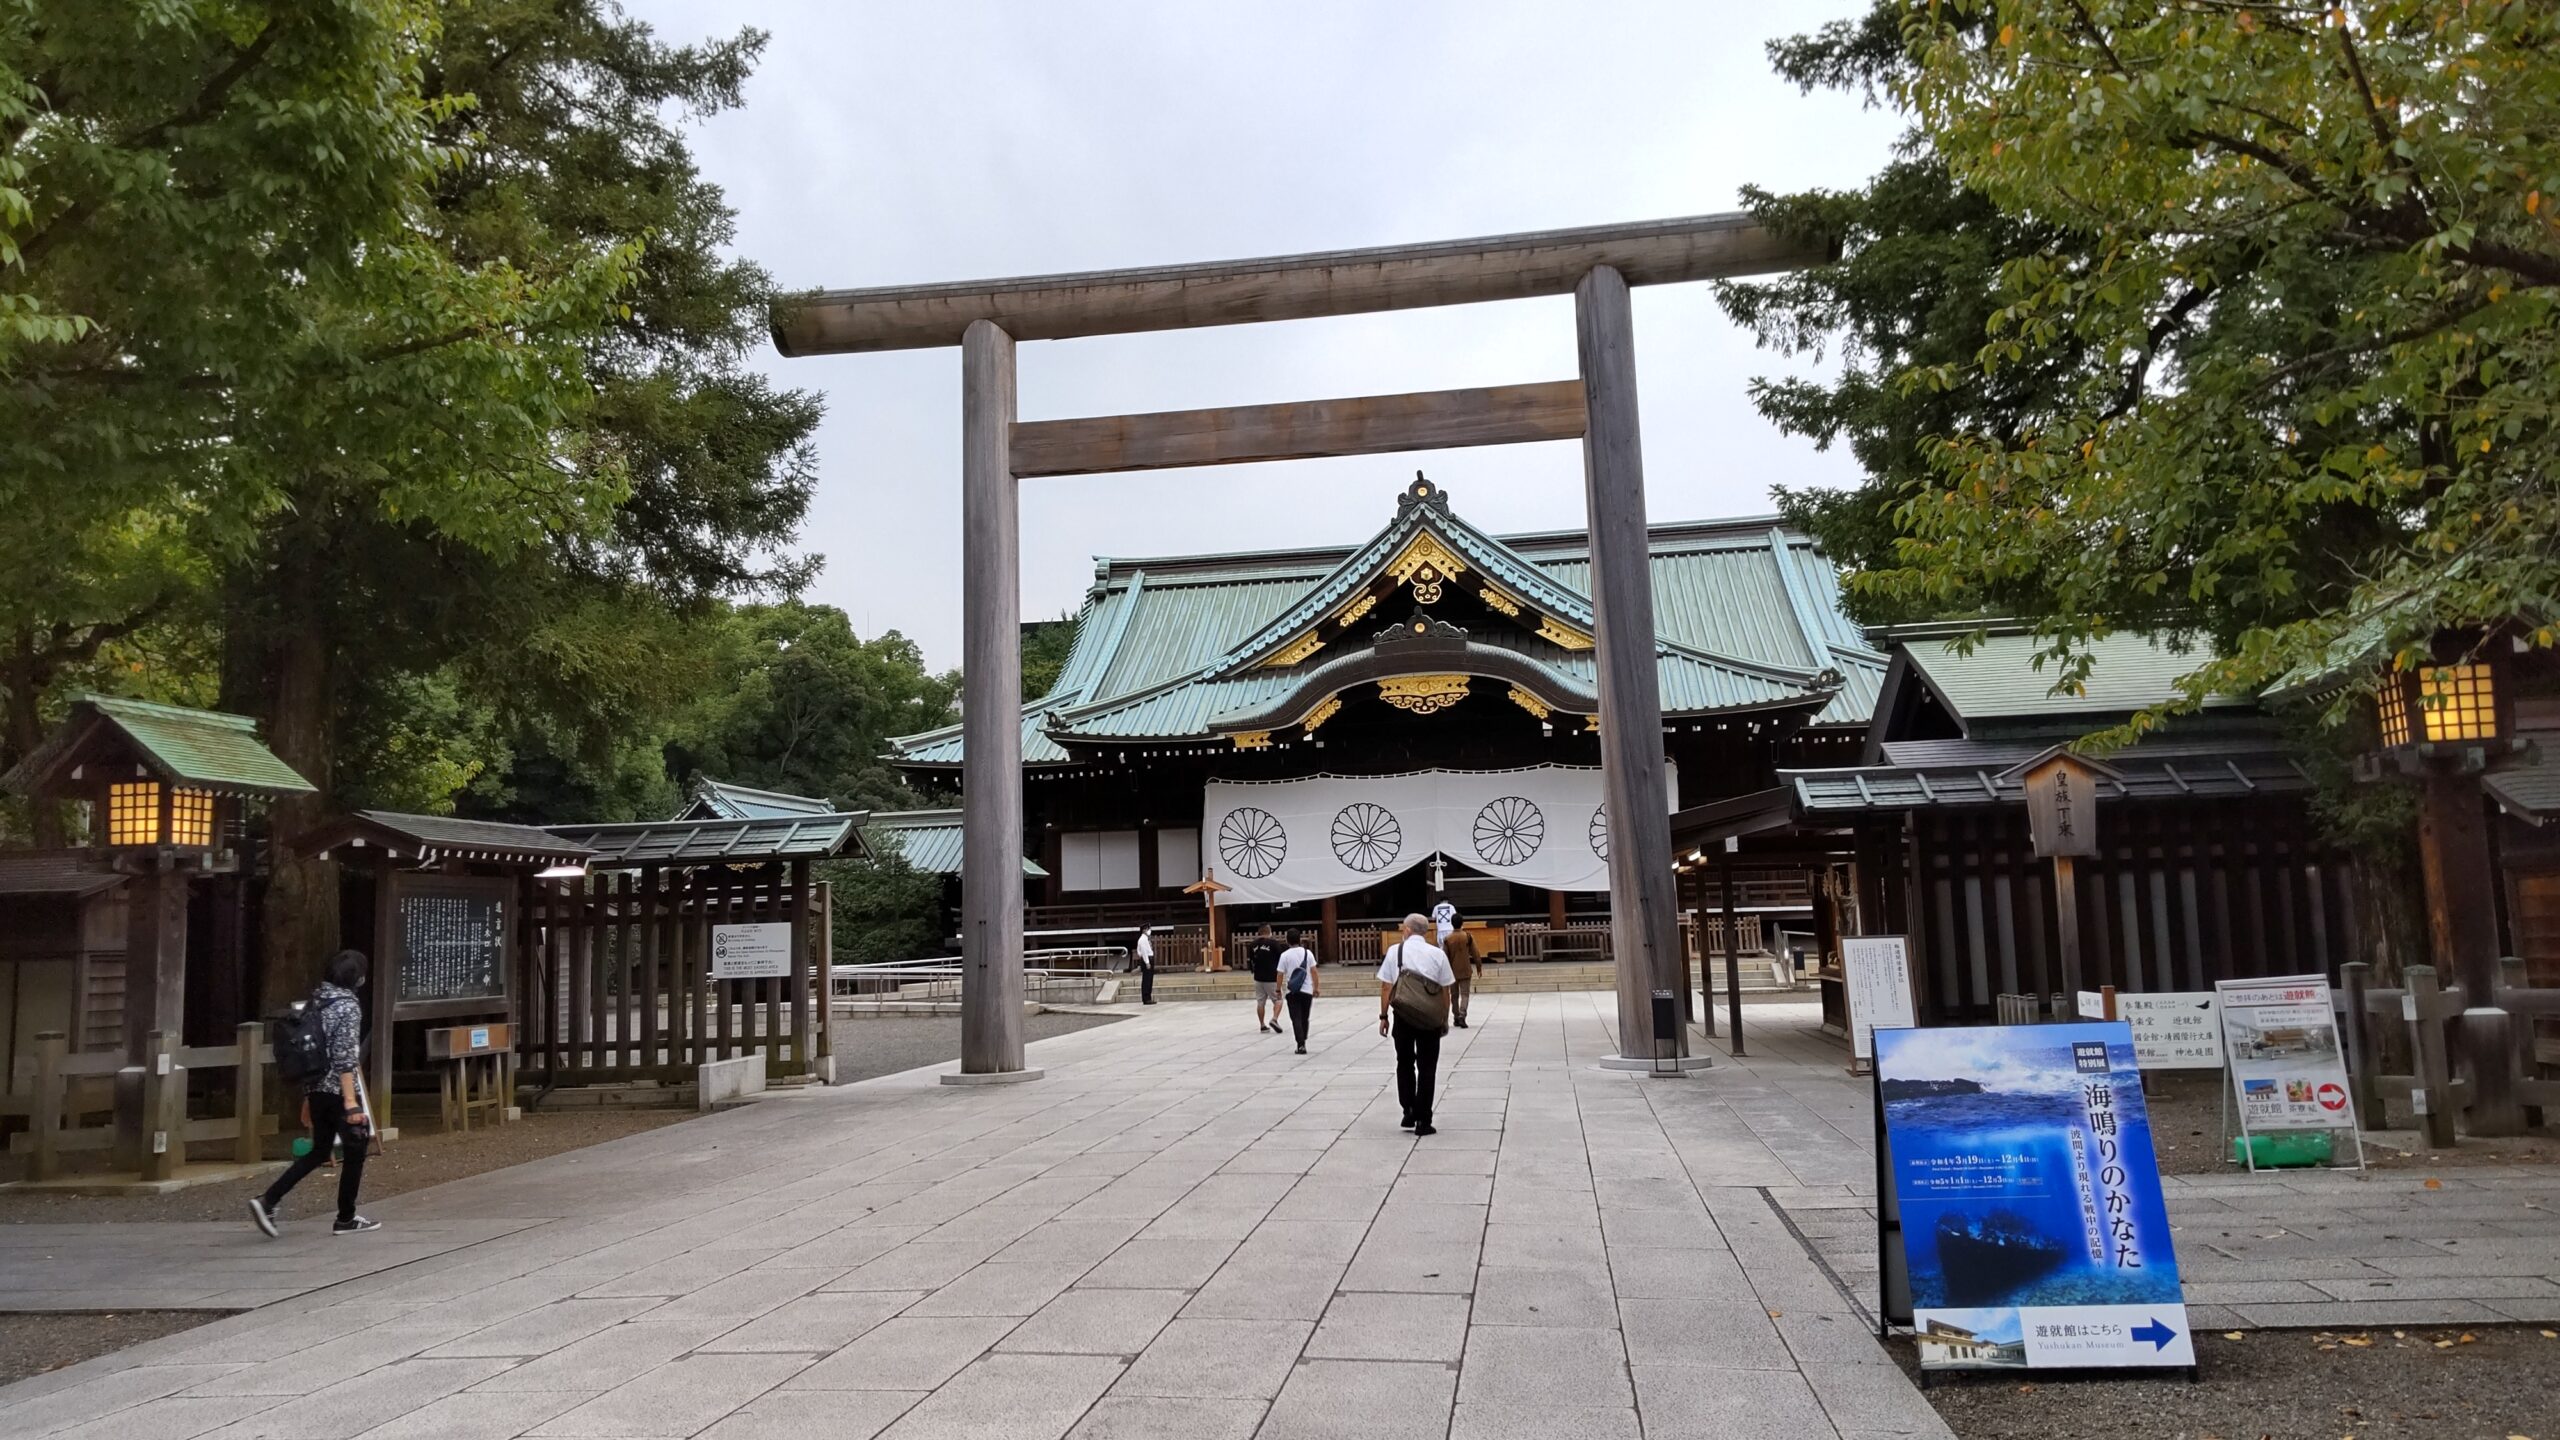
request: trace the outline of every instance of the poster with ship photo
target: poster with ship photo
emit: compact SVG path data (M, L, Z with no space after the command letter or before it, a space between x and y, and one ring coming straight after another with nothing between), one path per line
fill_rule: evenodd
M1921 1362L1925 1369L2188 1367L2194 1354L2130 1028L2122 1021L1997 1027L1880 1030L1875 1034L1877 1078Z

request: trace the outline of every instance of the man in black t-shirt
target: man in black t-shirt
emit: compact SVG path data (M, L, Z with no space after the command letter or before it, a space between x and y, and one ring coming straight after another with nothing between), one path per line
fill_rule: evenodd
M1282 1023L1284 1011L1278 983L1279 960L1284 948L1274 932L1274 927L1266 920L1246 949L1255 984L1257 1029L1276 1034L1285 1033Z

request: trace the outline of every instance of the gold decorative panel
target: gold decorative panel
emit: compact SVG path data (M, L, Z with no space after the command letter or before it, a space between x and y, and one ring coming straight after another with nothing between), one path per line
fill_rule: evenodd
M1599 718L1596 714L1585 717L1585 732L1596 733L1600 728Z
M1319 651L1326 644L1315 631L1311 630L1294 641L1263 663L1267 667L1285 667L1299 663Z
M1339 712L1343 704L1339 695L1329 697L1318 705L1303 721L1303 733L1311 736L1320 726Z
M1231 737L1237 750L1261 750L1271 748L1272 736L1270 731L1240 732Z
M1521 612L1521 607L1504 594L1489 585L1480 590L1480 597L1488 607L1506 616L1517 618Z
M1379 681L1380 698L1390 705L1418 715L1428 715L1450 708L1467 696L1469 678L1463 675L1443 674L1391 678Z
M1417 601L1424 604L1435 604L1441 599L1443 583L1466 572L1468 565L1436 537L1426 532L1417 535L1388 567L1389 576L1398 585L1411 585Z
M1377 596L1370 593L1364 593L1358 596L1338 612L1336 618L1340 624L1347 626L1355 622L1370 611L1377 602Z
M1571 629L1551 617L1542 616L1537 632L1538 636L1569 650L1587 650L1593 648L1593 638Z
M1508 691L1508 698L1536 718L1542 721L1547 720L1551 713L1550 707L1525 690L1515 686Z

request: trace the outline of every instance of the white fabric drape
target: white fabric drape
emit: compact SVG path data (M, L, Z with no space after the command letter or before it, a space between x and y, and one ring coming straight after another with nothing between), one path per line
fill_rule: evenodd
M1212 781L1204 788L1203 859L1231 889L1220 903L1268 903L1317 899L1362 889L1438 856L1523 885L1566 891L1607 891L1607 836L1601 772L1597 767L1542 766L1516 770L1483 772L1430 770L1375 778L1325 775L1275 782Z

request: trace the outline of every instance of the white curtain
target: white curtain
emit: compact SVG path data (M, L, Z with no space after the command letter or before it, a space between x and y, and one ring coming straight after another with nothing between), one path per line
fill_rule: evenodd
M1606 892L1608 835L1599 768L1546 766L1507 771L1475 772L1432 770L1382 777L1321 776L1260 783L1213 781L1204 788L1203 859L1231 889L1223 903L1267 903L1316 899L1364 888L1439 856L1509 881L1554 890ZM1669 794L1677 797L1676 775L1668 775Z

